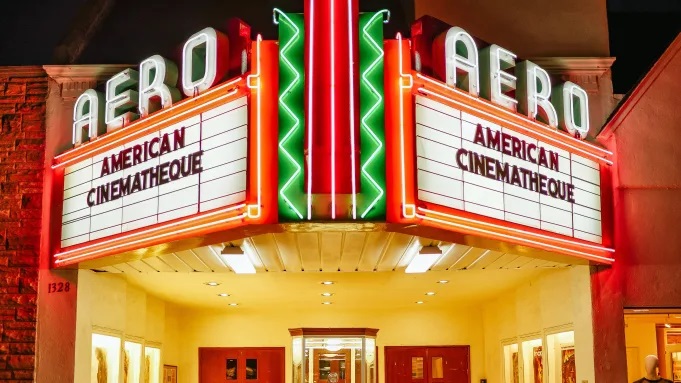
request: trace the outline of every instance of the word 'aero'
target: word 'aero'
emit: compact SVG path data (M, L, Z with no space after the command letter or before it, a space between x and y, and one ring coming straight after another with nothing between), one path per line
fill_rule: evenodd
M204 92L220 82L226 74L228 68L223 63L225 55L229 55L229 44L227 36L213 28L208 27L194 34L185 43L182 50L182 64L180 73L176 64L160 55L154 55L141 62L139 70L127 69L117 74L107 81L105 95L92 89L87 90L75 101L73 117L73 144L78 145L85 141L84 134L89 141L101 134L119 129L140 117L145 117L154 112L169 107L181 99L181 93L175 86L180 84L181 92L187 97L195 96Z
M437 37L433 45L433 51L436 57L433 69L443 77L447 85L461 89L476 97L480 96L506 109L519 112L532 119L537 119L553 128L561 128L574 137L585 139L589 131L588 96L582 88L571 82L564 82L552 88L550 76L547 72L536 64L526 60L516 63L517 55L495 44L479 49L473 37L460 27L452 27L446 32ZM515 90L515 98L507 95ZM514 74L509 73L514 68Z
M447 85L461 89L476 97L481 96L502 107L541 121L553 128L561 128L574 137L585 139L589 131L588 96L582 88L571 82L564 82L552 88L550 77L544 69L527 60L516 63L517 55L495 44L480 49L471 35L461 28L453 27L436 39L433 49L439 60L435 60L435 70L440 72ZM105 95L92 89L86 91L75 101L73 117L73 144L78 145L101 134L118 129L139 118L171 106L180 99L182 94L188 97L196 96L216 85L224 78L227 69L220 59L229 52L229 44L227 36L210 27L193 34L183 45L181 73L173 62L159 55L154 55L141 62L139 70L127 69L117 74L107 81ZM515 97L507 95L514 91ZM514 67L514 74L509 73Z

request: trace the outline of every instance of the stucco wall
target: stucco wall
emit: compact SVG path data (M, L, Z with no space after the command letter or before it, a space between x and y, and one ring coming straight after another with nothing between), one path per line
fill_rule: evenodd
M546 274L535 280L527 282L517 288L502 295L485 305L483 309L485 346L486 373L490 382L503 382L503 373L502 344L542 338L546 349L546 335L571 330L575 332L575 352L578 382L594 380L592 323L591 318L591 301L589 283L589 269L585 266L579 266Z
M681 307L681 283L677 280L681 272L681 240L679 224L681 220L681 112L681 70L681 34L643 84L646 90L630 97L626 115L622 117L620 125L615 126L609 144L615 148L616 155L615 198L616 247L619 260L624 268L623 279L624 305L631 307Z
M98 275L88 270L79 271L78 282L78 305L76 333L74 382L86 382L90 380L91 362L92 333L117 336L124 340L141 341L161 348L161 362L166 364L177 365L179 351L178 336L180 332L175 309L163 301L147 294L142 290L127 283L124 278L114 275Z
M606 1L578 0L553 0L549 2L538 0L490 0L482 2L475 0L415 0L416 18L426 15L431 15L451 24L462 27L473 35L512 50L521 57L564 56L604 57L609 55L609 49L606 6Z
M614 222L616 261L612 268L594 270L592 285L593 290L597 381L610 382L626 381L626 355L625 350L623 308L658 308L681 307L681 284L678 279L681 274L681 238L679 226L681 219L681 155L681 111L679 107L681 101L681 39L680 35L615 114L598 138L616 155L613 170Z

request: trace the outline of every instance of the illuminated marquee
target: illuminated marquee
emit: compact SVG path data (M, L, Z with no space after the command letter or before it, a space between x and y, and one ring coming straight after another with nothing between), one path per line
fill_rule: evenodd
M531 137L516 132L501 122L493 122L423 96L417 96L415 113L418 199L424 202L494 218L597 243L602 242L599 165L595 162Z
M279 41L250 41L250 29L243 23L231 24L227 35L208 27L187 38L178 63L156 54L142 61L137 69L126 69L108 80L103 93L90 88L78 98L73 109L72 140L74 148L56 157L52 169L62 182L57 199L63 202L55 225L61 229L53 251L56 266L68 265L126 252L138 256L148 249L184 240L193 246L214 233L246 236L234 229L250 225L316 220L385 221L390 229L412 227L469 234L603 262L612 262L609 233L602 221L602 184L612 163L611 153L585 140L589 131L588 94L570 81L553 87L548 73L530 61L519 61L510 50L478 41L461 28L440 25L434 28L416 24L410 40L383 40L383 26L391 17L388 11L359 13L358 0L306 0L304 15L274 10L274 22L279 26Z
M130 142L69 166L65 168L61 247L67 247L200 213L245 202L247 185L248 117L246 96L211 109Z
M61 230L53 251L56 265L61 266L127 252L175 241L189 240L218 231L236 228L243 225L272 222L274 208L270 181L262 176L263 167L275 168L272 139L264 138L277 134L272 120L273 96L276 91L276 70L271 66L276 57L276 44L250 40L250 27L237 20L228 22L228 36L209 27L191 36L184 45L180 69L169 60L157 55L144 60L137 71L128 68L107 81L105 95L93 89L85 91L74 104L73 141L75 148L55 157L52 169L58 179L63 180L63 191L55 196L62 202L58 219ZM231 80L223 82L228 75L234 75ZM249 71L252 56L253 68Z
M506 49L479 41L461 29L425 17L414 25L411 43L398 36L397 40L386 41L386 92L389 121L388 160L400 165L389 170L388 221L393 222L416 223L572 255L601 262L612 262L611 237L605 232L602 216L602 184L612 162L608 151L584 140L589 130L588 99L586 92L578 86L568 82L552 87L549 76L543 69L528 61L516 62L516 56Z

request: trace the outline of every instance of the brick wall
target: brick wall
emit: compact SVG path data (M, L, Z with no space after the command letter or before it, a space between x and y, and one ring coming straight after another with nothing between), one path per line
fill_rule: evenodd
M45 104L48 84L46 76L40 67L8 67L0 69L0 285L0 382L33 382L35 361L37 281L41 226L42 184L45 141Z

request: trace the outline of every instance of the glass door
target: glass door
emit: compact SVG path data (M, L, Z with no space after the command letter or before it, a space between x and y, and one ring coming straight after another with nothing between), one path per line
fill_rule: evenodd
M377 382L376 359L376 337L377 329L361 328L296 328L288 330L292 336L291 358L293 377L292 383L373 383Z
M350 350L346 349L333 352L322 349L315 349L313 358L314 380L315 383L350 383L349 377L353 374L353 367L350 358Z
M671 352L671 358L672 378L674 383L681 383L681 351L677 351L679 352Z

